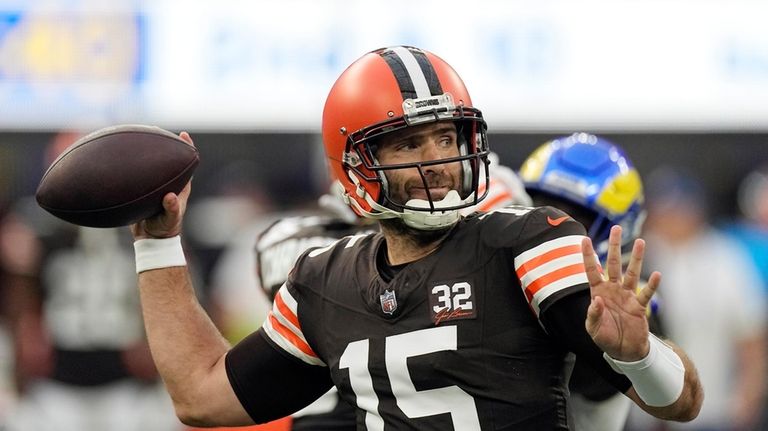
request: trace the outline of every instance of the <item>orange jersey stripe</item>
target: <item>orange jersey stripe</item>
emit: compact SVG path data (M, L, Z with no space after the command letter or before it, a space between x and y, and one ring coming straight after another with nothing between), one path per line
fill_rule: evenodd
M581 245L569 245L567 246L563 246L549 251L530 259L518 267L517 271L518 278L522 279L528 272L536 268L553 260L569 255L581 253Z
M316 353L312 350L310 346L295 334L288 328L280 323L271 311L269 313L269 317L272 328L283 336L288 341L304 353L312 357L317 358Z
M542 276L532 282L526 287L525 292L529 302L532 301L534 295L542 288L556 281L569 276L585 272L585 267L583 263L579 263L563 267Z
M283 316L293 325L300 330L301 328L297 317L284 301L279 293L275 297L275 304L278 309Z

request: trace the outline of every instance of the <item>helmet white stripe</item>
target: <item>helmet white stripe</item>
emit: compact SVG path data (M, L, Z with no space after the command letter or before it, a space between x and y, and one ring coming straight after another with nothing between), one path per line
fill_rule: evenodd
M407 72L411 79L416 93L416 98L424 98L432 96L425 76L418 62L410 50L401 46L390 48L400 59L405 67Z

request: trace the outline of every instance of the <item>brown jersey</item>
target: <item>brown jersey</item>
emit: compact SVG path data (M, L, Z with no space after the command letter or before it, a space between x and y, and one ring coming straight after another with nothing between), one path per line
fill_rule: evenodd
M584 235L583 227L558 210L549 207L539 208L510 207L486 214L477 214L461 220L435 252L402 268L389 282L383 278L377 265L377 254L383 251L384 238L380 233L346 237L329 246L308 251L299 259L286 284L278 291L274 306L262 330L274 347L312 367L327 367L340 395L358 408L358 427L367 430L432 429L438 430L568 429L566 416L567 376L564 359L569 349L561 339L549 335L540 317L562 298L589 289L579 245Z

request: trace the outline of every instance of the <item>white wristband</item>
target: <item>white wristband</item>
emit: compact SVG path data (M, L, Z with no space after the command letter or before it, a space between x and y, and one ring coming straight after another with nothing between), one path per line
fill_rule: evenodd
M149 270L179 266L186 266L186 260L179 235L170 238L156 239L143 239L135 241L134 245L136 265L136 271L139 273Z
M661 407L670 405L676 401L682 393L684 385L685 368L681 359L672 348L650 333L649 341L650 347L648 356L638 361L630 362L620 361L612 358L604 352L603 356L615 371L626 375L632 383L634 388L638 395L648 406Z

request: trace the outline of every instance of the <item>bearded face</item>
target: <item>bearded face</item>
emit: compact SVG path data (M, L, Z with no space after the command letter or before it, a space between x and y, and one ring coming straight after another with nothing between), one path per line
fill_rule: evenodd
M382 137L377 147L376 157L381 165L427 162L455 157L459 156L456 126L451 122L438 122L411 127ZM443 199L450 190L460 190L461 172L460 161L450 163L390 170L386 171L390 198L396 203L402 205L412 199L439 201Z

